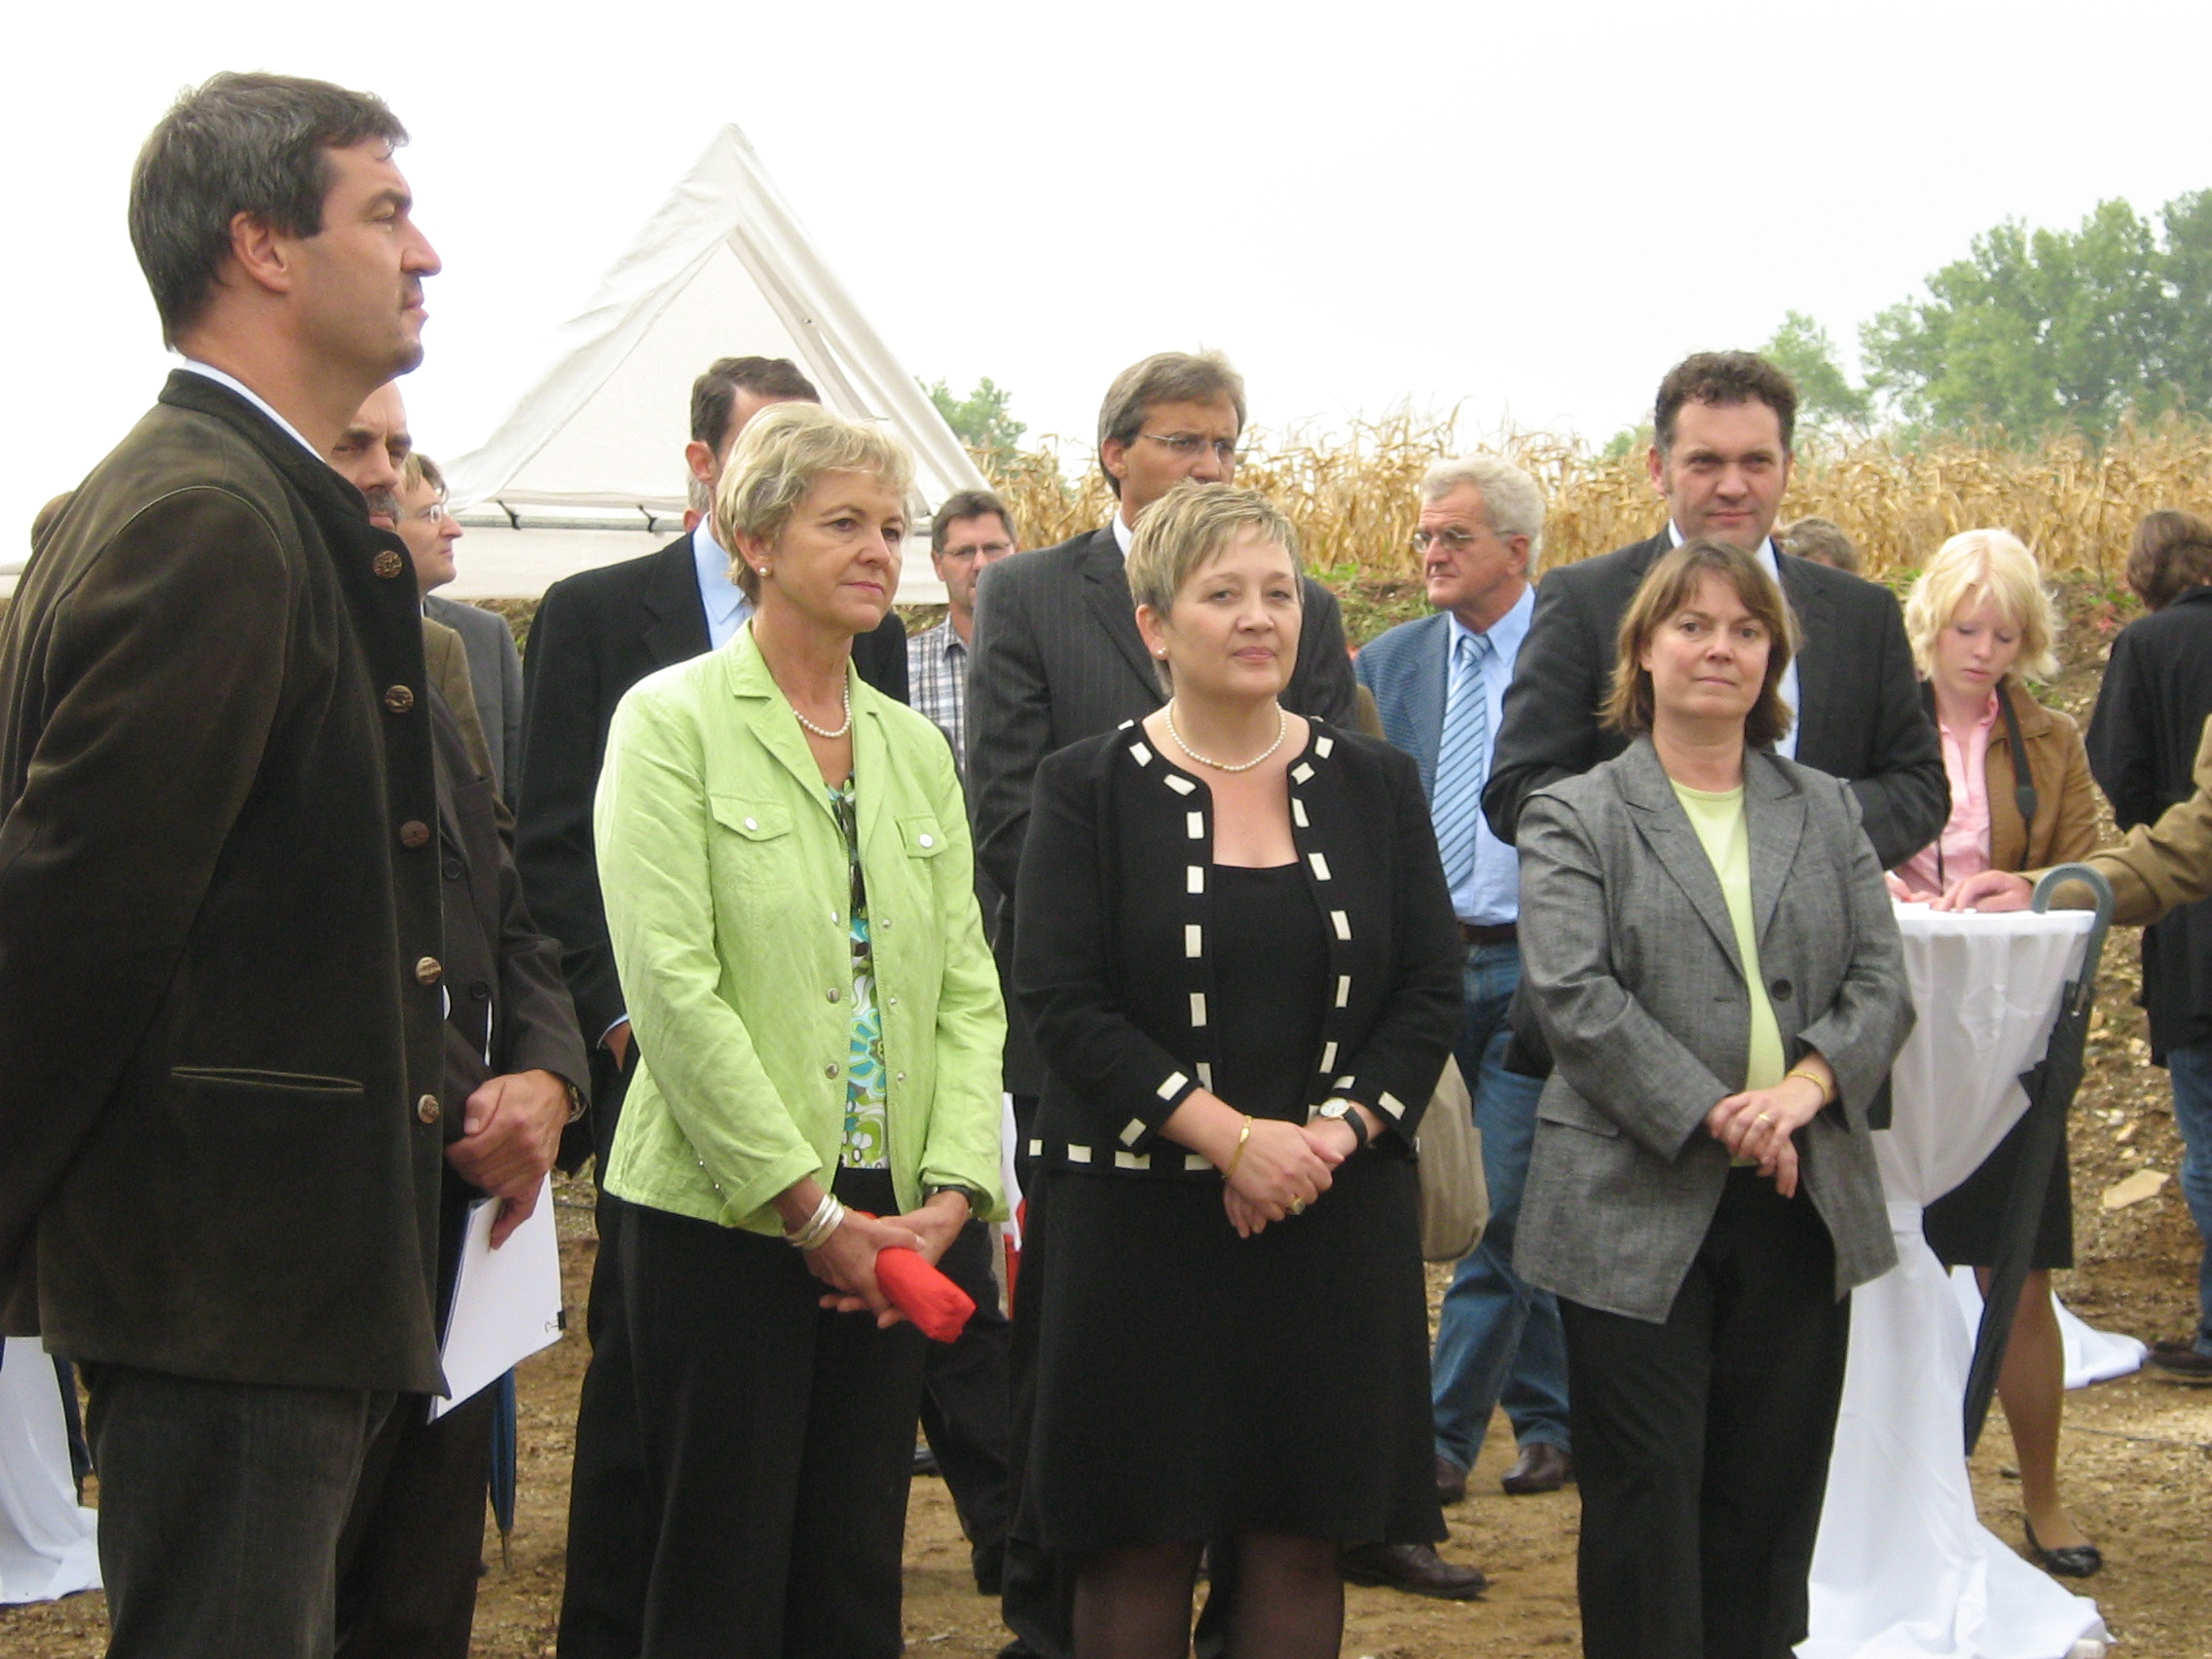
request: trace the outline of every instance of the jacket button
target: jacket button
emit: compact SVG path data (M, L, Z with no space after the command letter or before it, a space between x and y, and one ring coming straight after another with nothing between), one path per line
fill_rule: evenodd
M381 578L391 579L400 575L405 568L405 562L398 552L387 549L378 553L372 562L373 573Z
M925 850L933 848L935 844L935 838L932 834L924 832L917 836L918 845Z
M430 837L429 826L421 821L411 820L403 823L398 829L398 838L403 847L410 849L419 849L428 844Z
M438 983L442 976L442 966L436 958L425 956L419 960L415 966L415 977L420 984L429 986Z
M442 865L442 873L445 880L456 881L462 879L466 871L461 861L449 859Z
M436 1095L424 1093L419 1100L416 1109L419 1120L425 1124L435 1124L442 1115L442 1108Z
M1772 997L1778 1000L1788 1000L1792 996L1793 988L1791 981L1787 978L1778 978L1771 982L1769 989Z
M747 830L756 830L758 827L756 818L752 817L748 817L743 821L744 827Z
M415 702L415 695L411 688L404 684L393 684L383 693L383 705L393 715L403 715L411 711Z
M836 987L830 987L826 994L828 1001L832 1004L840 1002L841 998L841 990Z
M833 1062L825 1066L825 1077L830 1079L834 1079L839 1075L840 1069L839 1065Z
M471 982L468 988L468 993L471 998L479 1002L488 1001L491 995L491 986L487 980L480 978Z

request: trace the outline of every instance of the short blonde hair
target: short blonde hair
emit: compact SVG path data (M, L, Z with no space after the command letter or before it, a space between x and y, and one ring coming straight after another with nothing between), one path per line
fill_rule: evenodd
M1794 616L1778 585L1751 554L1730 543L1700 536L1669 550L1656 558L1626 608L1617 634L1617 657L1607 700L1600 711L1603 723L1631 737L1650 732L1656 714L1652 678L1640 659L1662 624L1694 602L1703 575L1715 574L1731 585L1748 611L1766 629L1769 645L1764 681L1745 722L1745 742L1751 747L1769 748L1788 732L1794 718L1779 687L1798 644Z
M1993 601L2001 617L2020 633L2020 650L2013 666L2021 676L2039 681L2051 679L2058 669L2054 648L2058 618L2034 555L2017 536L2002 529L1974 529L1956 535L1943 543L1914 582L1904 606L1906 629L1915 660L1924 677L1932 673L1936 642L1961 609L1985 596Z
M913 463L903 445L887 428L845 419L814 403L786 402L764 409L750 420L733 447L716 491L712 523L716 538L730 555L732 578L751 601L758 599L759 575L739 551L741 536L774 541L823 475L834 472L870 473L903 498L912 487Z

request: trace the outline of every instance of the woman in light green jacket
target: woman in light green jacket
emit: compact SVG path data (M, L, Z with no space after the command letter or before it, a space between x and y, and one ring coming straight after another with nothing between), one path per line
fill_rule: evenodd
M906 1245L934 1263L970 1216L999 1217L1003 1006L975 901L967 816L948 746L935 725L861 682L850 663L852 638L879 626L896 593L910 462L892 437L806 404L780 404L747 424L718 490L713 526L756 614L725 647L645 679L623 699L612 723L594 814L599 867L613 946L640 1053L605 1182L629 1206L616 1244L641 1408L653 1543L644 1656L710 1651L811 1659L892 1659L901 1651L900 1557L925 1344L890 1308L875 1280L876 1251Z

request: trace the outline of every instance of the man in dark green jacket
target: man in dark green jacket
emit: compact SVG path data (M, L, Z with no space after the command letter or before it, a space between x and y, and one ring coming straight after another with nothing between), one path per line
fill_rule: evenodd
M116 1657L287 1659L330 1651L335 1543L366 1445L396 1393L442 1389L431 1309L443 1145L438 815L421 618L404 544L369 523L360 495L320 459L369 390L419 363L423 278L438 269L391 155L405 130L376 97L286 76L221 75L181 98L149 138L132 178L129 228L169 345L186 358L153 409L83 484L32 559L0 637L0 1275L9 1333L36 1333L85 1365L101 1481L101 1551Z

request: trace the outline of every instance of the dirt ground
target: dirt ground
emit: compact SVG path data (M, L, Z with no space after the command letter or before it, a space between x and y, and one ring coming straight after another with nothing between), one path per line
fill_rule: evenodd
M2077 1519L2105 1551L2106 1571L2085 1585L2120 1642L2119 1652L2153 1659L2212 1659L2212 1388L2195 1391L2138 1375L2069 1395L2061 1477ZM2164 1073L2149 1065L2133 931L2118 931L2107 953L2087 1076L2071 1118L2078 1269L2057 1276L2061 1296L2091 1324L2150 1339L2187 1334L2194 1319L2197 1239L2174 1181L2153 1198L2108 1212L2100 1200L2113 1184L2145 1168L2174 1175L2181 1158ZM1580 1651L1573 1591L1575 1493L1508 1499L1496 1485L1510 1457L1510 1437L1500 1418L1463 1503L1449 1511L1448 1557L1480 1566L1493 1581L1485 1600L1455 1605L1351 1587L1344 1653L1368 1659L1487 1659ZM572 1335L521 1370L520 1495L508 1560L491 1536L472 1650L483 1659L535 1659L553 1654L574 1407L586 1352L580 1332L593 1250L588 1183L568 1183L557 1190ZM992 1659L1006 1639L994 1604L974 1594L966 1548L941 1482L916 1481L908 1523L906 1626L910 1652L939 1659ZM92 1659L102 1651L105 1612L96 1593L51 1605L0 1609L0 1659ZM2054 699L2085 721L2115 611L2070 593L2069 668ZM2003 1416L1994 1411L1972 1469L1981 1517L2015 1545L2022 1526ZM1432 1269L1432 1301L1444 1276Z

